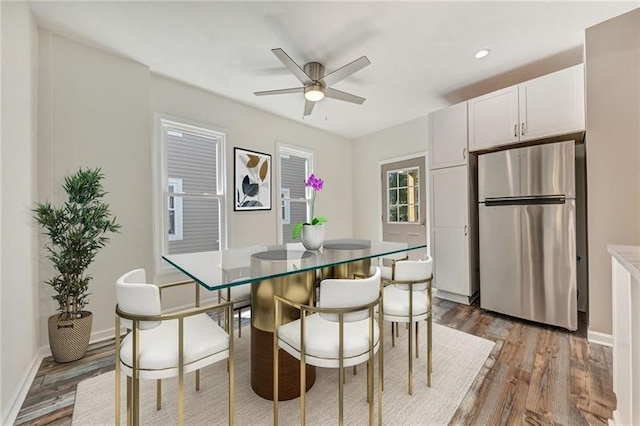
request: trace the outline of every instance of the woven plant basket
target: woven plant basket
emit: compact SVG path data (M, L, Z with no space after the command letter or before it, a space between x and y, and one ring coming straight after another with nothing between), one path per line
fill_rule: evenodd
M50 316L48 320L48 326L49 342L54 360L62 363L74 361L83 357L87 350L92 326L92 313L87 311L81 311L81 318L71 319L60 319L58 314Z

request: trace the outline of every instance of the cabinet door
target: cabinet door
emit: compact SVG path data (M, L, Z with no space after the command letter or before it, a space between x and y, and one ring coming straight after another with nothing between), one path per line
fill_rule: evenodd
M464 296L471 296L471 292L469 268L469 210L468 173L467 166L459 166L431 171L431 197L432 215L431 220L433 232L432 247L432 252L434 259L434 279L436 288L448 292Z
M475 151L490 148L518 141L518 86L513 86L478 97L468 101L469 127L469 151Z
M520 125L520 140L524 141L581 131L585 129L584 96L584 78L583 65L581 64L523 83L519 85Z
M460 166L443 169L435 170L431 173L432 196L431 201L434 227L463 227L468 225L468 175L466 166Z
M433 255L434 261L434 285L437 289L466 296L471 296L469 276L468 236L464 228L455 227L453 228L434 228L433 234L434 238L433 245L434 251Z
M430 135L429 139L430 147L430 168L435 169L459 165L463 165L467 163L467 103L463 102L438 111L434 112L429 115L429 131Z

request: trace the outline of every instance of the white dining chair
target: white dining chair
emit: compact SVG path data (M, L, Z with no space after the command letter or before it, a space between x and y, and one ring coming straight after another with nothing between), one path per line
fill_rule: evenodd
M339 368L339 403L338 412L339 424L343 424L345 367L367 363L367 399L369 406L369 423L373 425L374 411L373 391L374 375L374 355L382 346L381 319L375 320L374 313L381 300L381 291L380 270L376 267L371 277L360 279L326 279L321 282L319 302L317 307L300 304L275 295L275 315L276 321L273 346L274 360L278 360L278 350L282 349L301 362L300 395L300 423L305 424L306 363L324 368ZM280 311L293 308L300 310L300 319L284 324L280 324ZM274 365L274 425L278 425L278 361ZM382 395L381 380L378 379L378 419L382 422ZM379 378L383 367L380 361L378 366Z
M383 302L383 320L395 323L408 323L408 391L411 395L413 391L412 373L413 369L413 345L414 335L413 331L415 323L415 357L419 357L418 324L422 321L426 321L427 349L427 386L431 387L432 361L432 296L433 260L429 255L423 260L404 260L395 262L394 279L384 281ZM394 338L394 332L392 327L392 341Z
M228 389L228 421L232 426L234 417L234 382L233 333L228 333L207 314L212 311L223 312L230 322L233 312L233 303L199 306L198 287L192 280L160 286L147 282L144 269L137 269L120 276L116 282L116 314L115 318L116 336L115 355L115 424L120 425L120 380L121 372L127 376L127 424L140 425L139 384L140 379L157 380L157 409L161 410L161 379L178 376L178 392L177 423L182 425L184 421L184 386L185 374L196 371L196 391L200 388L199 370L220 361L227 361ZM184 285L196 286L196 306L170 313L162 313L161 300L161 290ZM121 325L129 331L122 340L119 332Z

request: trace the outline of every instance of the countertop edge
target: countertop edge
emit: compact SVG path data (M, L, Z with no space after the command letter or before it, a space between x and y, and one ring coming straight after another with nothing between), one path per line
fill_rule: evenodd
M606 247L608 251L636 280L640 281L640 246L615 245L611 244Z

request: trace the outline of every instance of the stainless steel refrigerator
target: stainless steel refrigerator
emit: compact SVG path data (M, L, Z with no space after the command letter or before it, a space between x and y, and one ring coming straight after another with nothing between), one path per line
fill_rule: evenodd
M480 155L478 159L480 290L481 308L543 323L559 326L572 330L577 330L576 258L575 151L574 141L568 141L514 149Z

